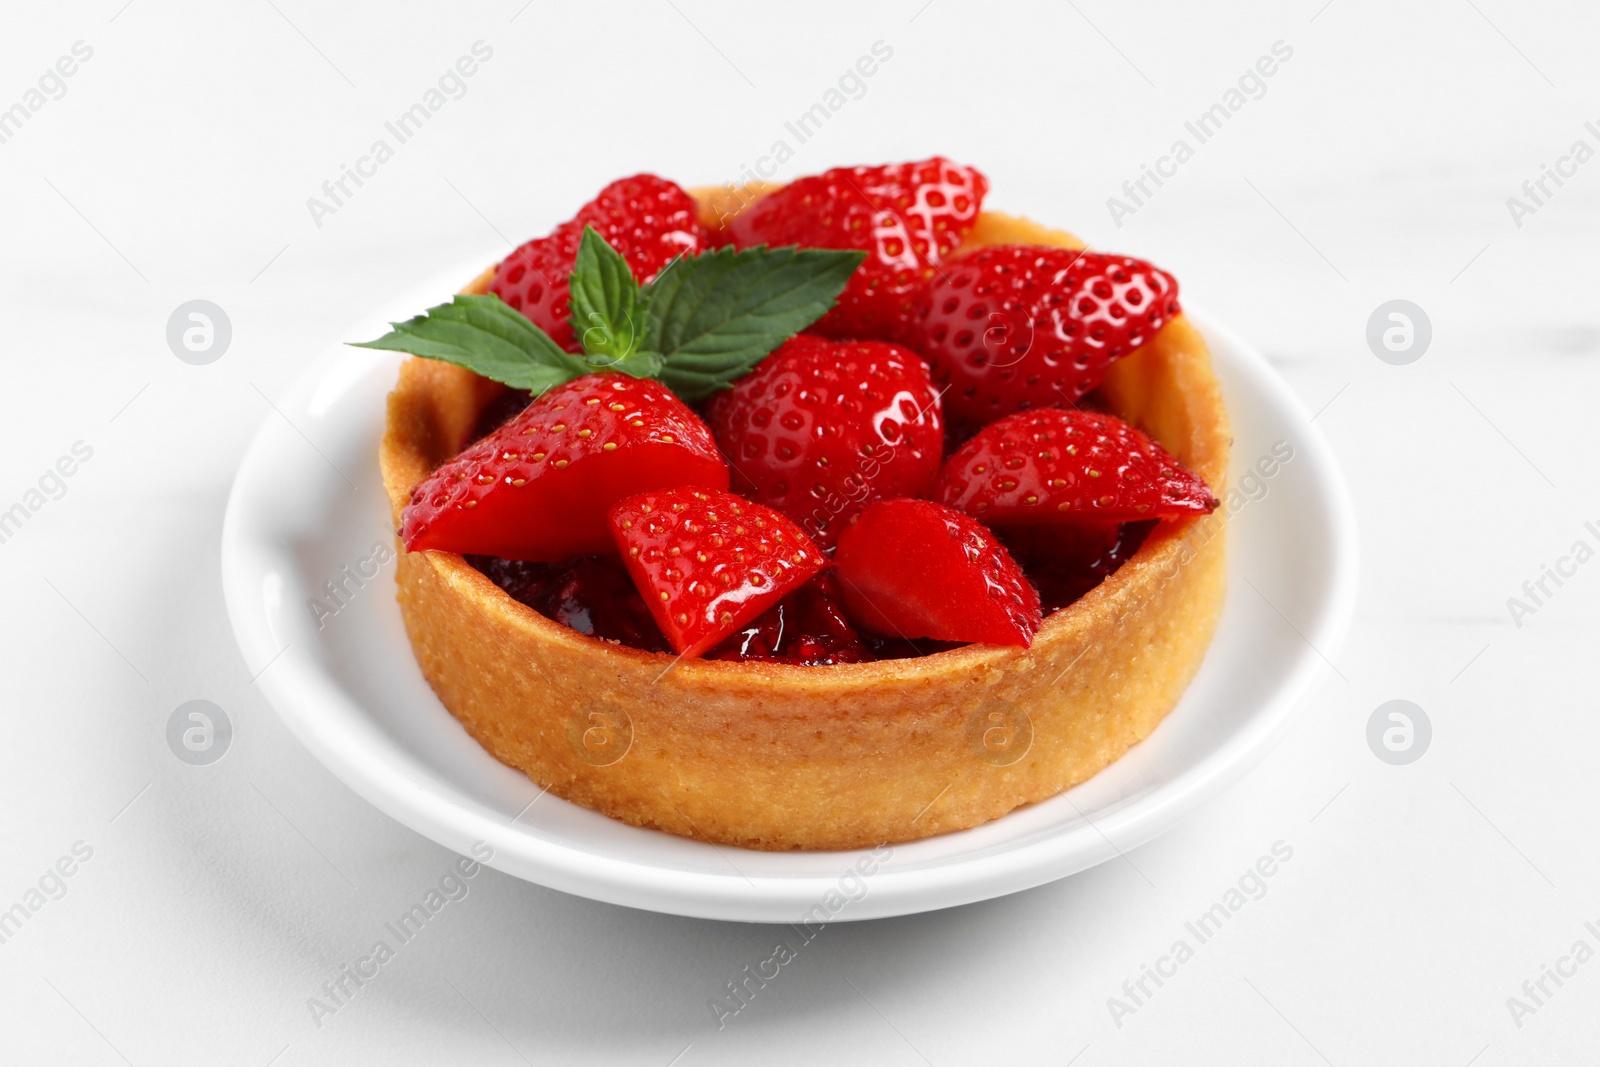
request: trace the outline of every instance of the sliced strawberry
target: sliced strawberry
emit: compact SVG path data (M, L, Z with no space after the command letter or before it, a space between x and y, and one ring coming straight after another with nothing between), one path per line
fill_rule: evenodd
M1069 405L1098 385L1112 363L1141 346L1180 311L1177 282L1171 275L1140 260L1122 256L1038 246L1002 245L982 248L956 259L920 292L908 341L932 363L936 377L951 387L943 402L950 419L982 425L1018 410Z
M1040 598L1015 561L990 531L968 515L928 501L893 499L870 504L840 536L834 560L849 615L860 626L889 636L1028 646L1041 623Z
M926 363L910 350L884 342L837 342L801 335L785 343L709 405L708 417L713 433L734 467L736 486L757 501L793 517L825 548L831 547L841 529L866 504L878 498L926 495L938 474L943 440L939 398L931 383Z
M650 489L688 484L723 490L728 484L728 471L705 424L661 383L617 374L586 375L548 391L499 428L444 464L418 485L402 515L401 536L408 550L443 550L525 560L557 561L580 555L608 554L614 550L605 515L617 500Z
M1079 410L1050 409L1016 413L986 427L953 454L942 470L933 498L997 526L1093 521L1114 522L1205 514L1219 504L1205 484L1146 434L1115 416Z
M679 185L650 174L640 174L610 183L571 220L560 225L548 236L527 241L502 261L488 289L543 329L561 346L576 353L579 349L569 321L569 279L585 224L592 226L625 258L640 283L647 282L674 257L686 252L691 254L711 247L710 236L698 219L695 201Z
M807 665L865 662L875 658L844 614L836 580L830 571L823 571L755 619L747 623L707 654L707 658L743 661L755 660Z
M797 526L776 512L722 490L666 489L632 496L617 503L610 511L610 529L624 562L666 637L681 656L696 656L726 638L815 575L826 563L822 553Z
M869 256L856 271L834 309L810 329L825 336L899 341L910 319L914 290L950 255L976 222L989 183L978 170L935 157L919 162L834 169L796 181L761 198L734 218L729 229L740 248L763 244L865 250Z

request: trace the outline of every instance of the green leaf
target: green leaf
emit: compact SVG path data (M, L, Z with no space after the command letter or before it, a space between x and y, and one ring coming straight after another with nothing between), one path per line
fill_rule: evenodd
M571 327L587 355L624 361L637 349L643 332L644 318L639 286L626 261L592 226L585 226L570 278Z
M593 373L618 372L638 378L657 378L665 361L659 353L644 351L635 351L620 359L616 359L602 355L590 355L585 357L585 363Z
M685 400L696 401L708 397L750 371L767 354L827 312L866 253L858 251L786 248L770 249L762 246L738 251L726 248L672 261L643 292L647 313L642 348L660 353L665 362L658 377Z
M456 295L451 303L439 305L405 322L391 324L391 332L373 341L354 344L359 347L406 352L459 365L482 376L537 394L594 370L582 357L564 351L538 326L494 295Z

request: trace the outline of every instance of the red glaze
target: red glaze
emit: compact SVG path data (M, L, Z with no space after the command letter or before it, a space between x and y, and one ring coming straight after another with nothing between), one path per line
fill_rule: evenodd
M670 648L620 560L614 556L586 556L559 563L517 561L474 555L467 561L512 597L550 619L583 634L647 651L666 652Z
M943 440L939 398L931 383L926 363L909 349L882 342L839 342L801 335L785 343L727 391L715 396L708 409L708 423L734 470L734 486L758 502L777 509L798 522L824 549L832 546L842 528L872 499L926 495L938 474Z
M570 221L560 224L550 235L528 241L504 259L488 289L541 327L561 346L576 353L579 349L569 322L569 279L585 224L593 226L627 261L635 276L645 283L678 254L699 252L712 246L708 233L699 221L695 202L679 185L650 174L640 174L610 183Z
M1071 604L1095 587L1131 557L1143 542L1154 522L1113 524L1084 523L1075 525L1014 527L997 531L997 535L1019 563L1039 593L1042 613L1046 616Z
M620 498L660 487L695 485L720 490L728 485L728 471L705 424L661 383L617 374L587 375L550 390L496 430L438 468L415 489L402 517L400 534L407 550L443 550L525 560L559 561L580 555L609 554L614 548L605 515Z
M1012 557L988 529L966 514L927 501L896 499L874 502L841 534L834 559L848 615L857 625L891 637L1028 646L1041 623L1040 598Z
M795 181L761 198L734 218L729 228L738 247L794 245L863 250L869 253L832 310L810 329L825 336L900 341L910 320L914 290L948 257L975 224L989 183L978 170L935 157L918 162L834 169Z
M806 665L865 662L876 658L845 617L836 581L830 571L823 571L755 619L745 625L707 654L706 658L743 661L754 660Z
M951 386L943 399L948 417L980 426L1018 410L1070 405L1100 383L1111 363L1135 350L1180 312L1177 281L1168 273L1131 257L1038 246L1004 245L981 248L954 261L920 291L908 342L931 362L937 379Z
M988 426L956 451L943 467L933 499L976 516L992 526L1126 521L1206 514L1219 504L1205 484L1143 432L1112 415L1083 411L1050 409L1014 414Z
M811 578L826 564L821 552L794 523L778 513L725 491L667 489L635 495L617 503L610 511L611 533L633 580L675 651L684 656L697 656L729 636Z

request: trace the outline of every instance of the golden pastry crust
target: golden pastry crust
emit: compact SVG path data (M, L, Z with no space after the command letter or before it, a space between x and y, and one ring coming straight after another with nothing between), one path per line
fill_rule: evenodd
M1147 736L1176 703L1204 657L1220 613L1225 586L1221 511L1203 519L1162 523L1128 562L1082 599L1046 619L1030 650L971 646L920 658L822 667L684 660L587 638L511 599L456 553L399 553L399 601L417 661L442 703L489 752L557 795L631 824L704 840L759 849L848 849L911 840L976 826L1086 780ZM1115 364L1100 391L1112 410L1143 427L1222 496L1230 441L1226 413L1204 341L1181 315L1140 350ZM414 358L402 365L381 448L382 471L396 524L413 487L464 445L478 414L504 388L452 365ZM1080 247L1070 235L996 213L985 213L961 250L1007 242ZM729 193L698 191L704 212L714 221ZM492 269L467 288L484 292Z

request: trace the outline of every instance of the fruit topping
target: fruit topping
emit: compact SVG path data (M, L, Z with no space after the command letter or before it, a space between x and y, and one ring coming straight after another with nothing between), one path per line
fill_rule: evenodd
M989 183L981 173L938 156L920 162L835 169L797 180L757 200L733 219L730 229L739 247L798 245L809 247L864 250L869 254L840 297L838 306L812 328L825 336L899 341L911 317L913 291L952 253L977 220Z
M617 503L610 511L610 529L630 575L675 651L684 656L697 656L734 633L816 574L826 563L821 552L799 527L781 514L727 492L711 490L667 489L631 496Z
M841 530L865 504L879 498L926 495L938 474L943 440L939 398L931 383L926 363L909 349L883 342L843 342L802 335L786 343L709 404L708 423L733 468L733 487L795 519L824 548L831 547Z
M728 471L705 424L661 383L620 374L596 374L579 378L549 390L498 429L439 467L415 489L402 517L400 534L408 551L432 549L499 556L508 559L559 561L573 556L610 553L613 546L605 515L617 500L648 490L677 486L727 487Z
M936 379L951 386L943 401L950 420L982 425L1018 410L1070 405L1096 386L1114 361L1134 351L1180 312L1177 281L1169 274L1137 258L1024 244L983 247L956 259L920 291L908 341L932 363Z
M1040 598L1015 561L990 531L969 515L928 501L895 499L873 502L841 533L834 561L848 615L858 625L889 637L1028 646L1041 623Z
M550 235L528 241L504 259L488 289L547 332L560 347L576 353L580 344L569 321L569 281L585 226L591 226L625 258L634 275L647 282L676 256L709 248L709 236L699 221L695 202L679 185L653 175L642 174L610 183L572 219L556 227Z
M1116 522L1207 514L1219 504L1205 484L1146 434L1115 416L1080 410L1047 409L1013 414L986 427L953 454L941 472L933 499L976 516L992 526L1085 522Z

